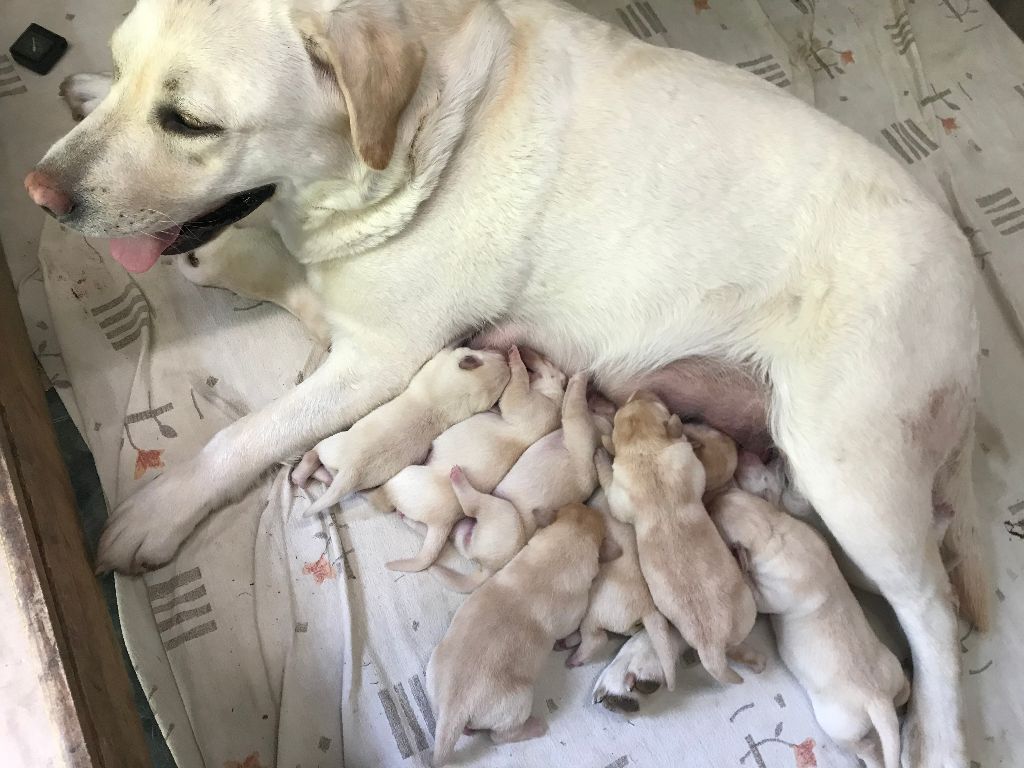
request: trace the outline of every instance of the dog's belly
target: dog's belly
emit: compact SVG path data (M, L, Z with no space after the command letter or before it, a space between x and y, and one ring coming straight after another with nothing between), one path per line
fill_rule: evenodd
M670 409L685 419L699 419L728 434L745 449L765 458L772 445L767 420L769 385L747 368L711 358L694 356L680 359L660 368L641 374L625 376L618 372L596 369L593 373L601 391L619 406L634 392L642 388L652 391L664 400ZM532 335L524 325L504 324L477 336L470 342L472 347L504 350L515 343L529 346L546 355L569 375L581 367L581 361L543 342L543 334Z

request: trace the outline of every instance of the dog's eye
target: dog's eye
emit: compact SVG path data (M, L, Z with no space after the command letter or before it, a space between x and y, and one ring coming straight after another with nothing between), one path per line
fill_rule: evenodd
M224 129L216 125L204 123L188 115L183 114L172 108L162 108L159 113L158 117L161 128L165 131L180 135L191 136L210 135L219 133Z

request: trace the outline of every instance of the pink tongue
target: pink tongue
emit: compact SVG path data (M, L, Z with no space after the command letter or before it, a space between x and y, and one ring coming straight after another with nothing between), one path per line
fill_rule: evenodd
M110 251L113 258L125 267L127 271L134 273L140 273L148 270L156 263L163 251L173 243L179 232L179 227L173 227L156 234L114 239L110 241Z

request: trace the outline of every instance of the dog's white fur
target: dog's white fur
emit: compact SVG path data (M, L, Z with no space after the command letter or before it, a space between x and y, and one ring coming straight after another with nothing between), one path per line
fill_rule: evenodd
M730 553L716 531L701 501L705 491L705 471L687 439L672 424L673 418L663 403L649 393L639 392L616 413L611 438L614 449L614 464L603 451L596 456L598 475L613 516L635 528L639 564L655 605L696 651L706 670L721 683L742 683L742 678L728 666L728 658L757 656L742 645L753 627L757 612L752 595ZM674 672L666 668L667 682Z
M740 562L745 564L759 611L770 614L781 658L809 694L818 722L834 741L859 755L870 768L899 768L900 738L896 707L905 703L910 693L909 683L896 656L878 640L824 541L812 528L757 496L737 489L727 491L710 502L709 511L724 540L740 552Z
M325 468L332 478L328 488L307 510L308 515L330 507L352 492L380 486L403 469L425 459L433 442L440 434L454 425L491 408L498 400L509 381L510 369L504 356L499 353L458 348L442 350L424 365L401 394L377 408L344 431L321 441L304 456L292 474L292 480L301 487L318 469Z
M433 765L445 765L463 728L489 730L496 743L532 738L546 732L546 724L531 715L534 683L555 640L575 630L586 609L590 585L597 573L604 530L600 515L580 503L559 509L552 524L539 530L511 562L475 591L457 611L446 634L430 658L426 672L428 691L437 716Z
M696 358L747 365L764 387L771 434L787 457L795 482L851 557L880 585L910 638L916 673L906 760L923 768L960 768L964 763L956 625L949 580L930 532L934 504L948 505L954 517L942 544L958 561L951 574L963 610L981 627L987 622L987 577L974 532L976 512L970 474L978 345L968 244L956 224L882 151L791 96L753 76L685 52L648 46L560 3L541 0L294 0L294 4L267 0L140 0L111 42L122 76L95 110L47 153L40 167L83 201L65 223L93 236L150 232L202 213L238 191L273 181L279 186L270 212L287 248L305 267L333 332L329 361L292 392L222 431L192 460L172 467L115 509L101 543L98 567L132 571L166 562L203 516L248 486L267 466L350 424L401 389L436 350L489 322L531 341L566 371L588 370L605 391L629 392L637 377L670 362ZM216 137L167 136L151 118L171 74L196 115L225 127ZM397 123L380 127L379 146L394 141L389 165L351 142L367 111ZM384 58L402 75L395 85L376 76ZM361 74L380 107L351 87ZM418 74L414 91L399 115L394 108ZM304 34L320 65L305 55Z
M482 493L472 486L460 467L454 467L450 474L452 488L469 525L458 522L453 533L454 544L459 553L477 564L478 570L471 574L463 574L437 562L428 570L448 588L464 593L471 592L508 563L525 544L534 531L527 532L519 511L509 502L496 496Z
M545 359L527 350L522 351L531 365L529 372L515 347L509 354L510 379L499 401L499 413L491 412L480 413L451 427L435 439L426 464L405 467L373 494L379 506L381 498L407 518L426 525L425 539L417 557L389 562L388 569L404 571L421 571L432 565L443 549L453 526L463 514L450 481L452 467L460 466L475 489L490 493L531 443L556 429L564 394L565 376Z

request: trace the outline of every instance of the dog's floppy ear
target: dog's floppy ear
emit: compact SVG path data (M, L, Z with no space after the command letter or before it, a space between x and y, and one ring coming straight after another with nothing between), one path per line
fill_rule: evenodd
M423 45L413 38L398 18L386 18L382 15L339 10L324 15L322 19L305 19L299 23L305 46L315 69L331 77L341 91L347 106L353 144L362 160L374 170L385 170L393 156L399 119L417 89L425 57Z
M667 434L670 439L676 440L682 437L684 433L683 425L680 417L676 414L672 414L669 419L667 425Z

